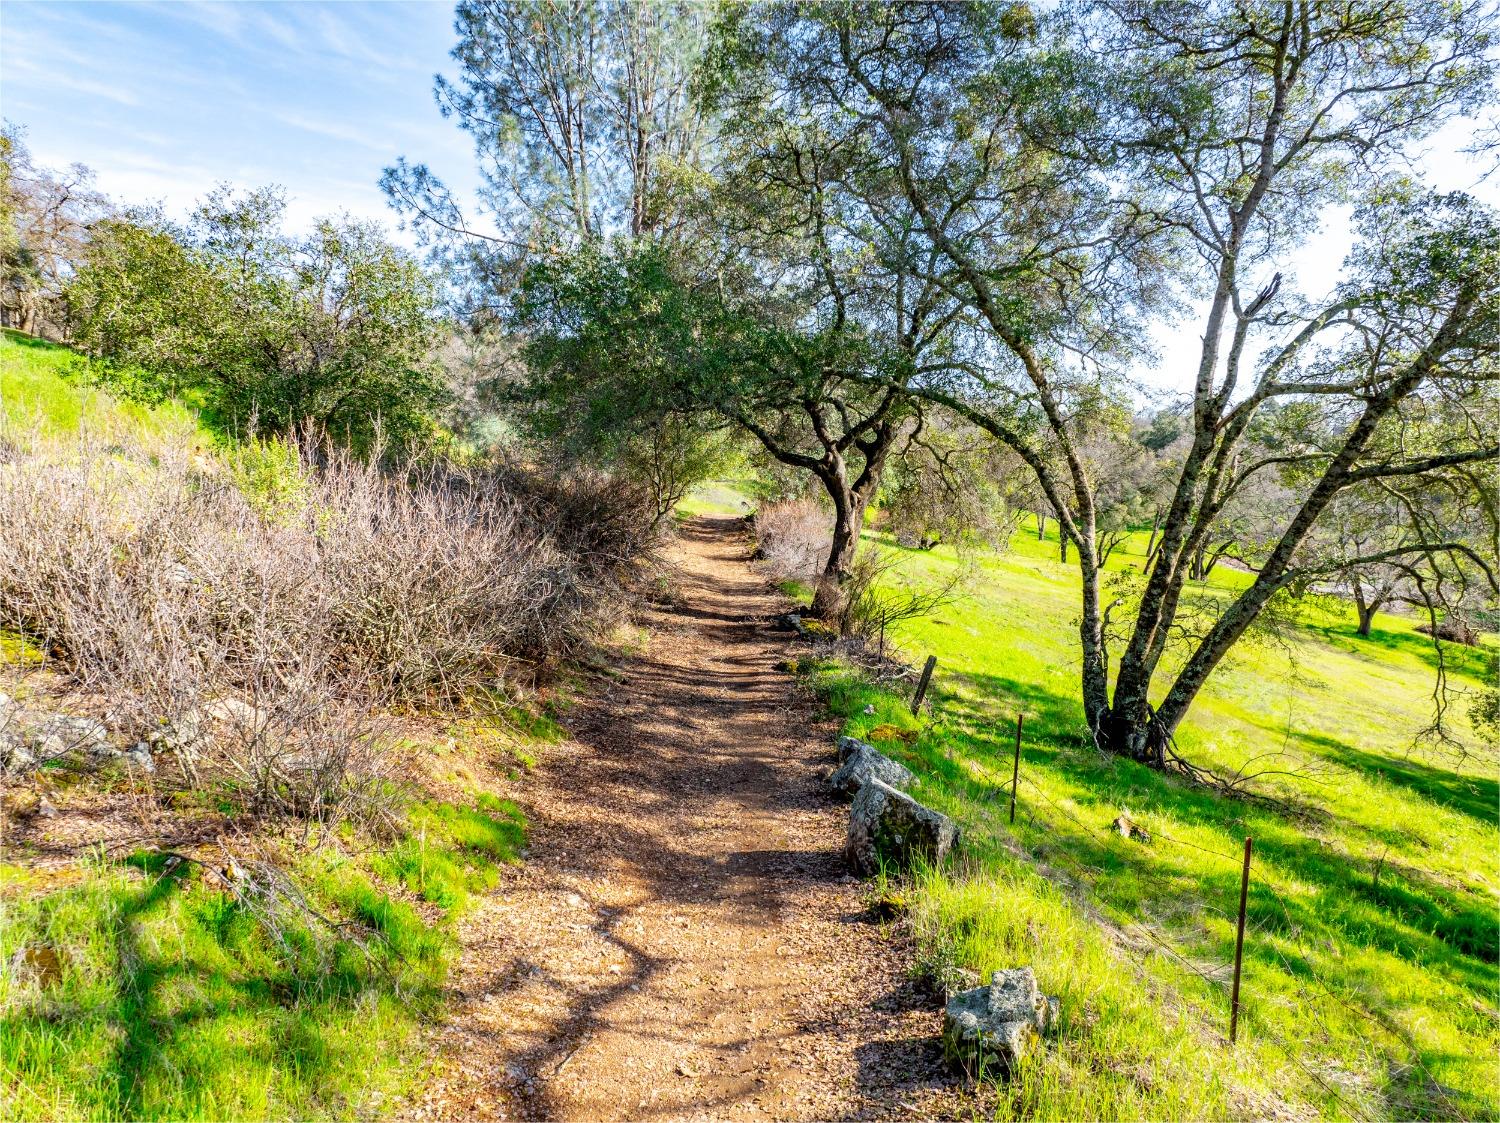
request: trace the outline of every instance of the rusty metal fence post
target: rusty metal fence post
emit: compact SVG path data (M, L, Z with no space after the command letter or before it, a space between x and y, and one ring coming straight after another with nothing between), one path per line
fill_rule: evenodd
M1240 1000L1242 959L1252 847L1252 838L1247 836L1244 842L1244 853L1235 949L1234 968L1231 1002L1230 1040L1231 1044L1236 1042Z
M1009 821L1013 825L1015 818L1019 769L1019 762L1022 738L1023 714L1017 713L1016 725L1015 748L1013 767L1013 775L1009 816Z

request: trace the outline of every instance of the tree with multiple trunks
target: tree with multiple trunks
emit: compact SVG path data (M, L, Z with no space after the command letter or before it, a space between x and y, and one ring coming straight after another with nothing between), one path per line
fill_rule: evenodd
M760 36L779 46L779 89L880 153L887 191L918 217L914 237L932 252L927 272L971 311L975 332L901 388L962 415L1024 459L1076 553L1081 579L1082 696L1087 723L1100 746L1161 766L1177 763L1170 740L1210 673L1274 600L1326 571L1302 549L1337 495L1350 487L1472 473L1497 453L1479 419L1495 373L1496 217L1467 198L1419 198L1392 181L1405 145L1492 94L1491 13L1464 5L1372 10L1307 3L1193 6L1119 3L1041 17L1025 6L776 6L756 10ZM1090 419L1170 279L1206 308L1184 449L1143 586L1130 604L1103 604L1100 490L1085 449ZM1284 520L1258 560L1255 579L1168 661L1194 561L1223 512L1269 473L1291 488ZM1363 198L1360 241L1336 293L1321 303L1295 296L1278 270L1329 204ZM1321 417L1317 430L1259 453L1258 419L1293 401ZM1403 440L1411 416L1438 401L1471 420L1420 446ZM1460 556L1492 576L1489 559L1430 525L1420 541L1396 548L1401 555ZM1105 631L1107 613L1133 616L1115 650Z

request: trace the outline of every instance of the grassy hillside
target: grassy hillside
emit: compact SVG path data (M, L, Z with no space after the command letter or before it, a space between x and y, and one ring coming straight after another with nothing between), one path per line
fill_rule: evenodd
M227 782L192 788L115 763L95 769L65 758L0 784L0 960L0 1102L6 1120L367 1118L391 1113L431 1067L422 1027L440 1012L442 986L457 949L454 928L476 893L495 884L501 865L518 860L527 824L518 806L499 796L539 742L560 735L549 721L502 706L457 715L415 714L402 732L403 765L387 785L391 813L376 831L256 818ZM77 436L120 445L109 450L144 475L158 450L201 445L213 472L264 495L256 464L276 465L273 445L224 449L189 407L171 401L155 409L122 401L88 386L84 361L67 349L7 331L0 340L0 439L43 450L36 458L0 466L0 472L75 455ZM69 712L95 701L51 669L40 647L0 627L0 691L24 705Z
M1177 738L1182 755L1225 774L1267 772L1254 787L1283 801L1279 809L1224 797L1097 751L1087 737L1078 696L1078 571L1059 562L1055 534L1039 542L1034 527L1017 533L1007 553L982 555L966 597L931 618L905 624L895 638L913 663L932 652L939 660L930 720L911 718L903 695L872 685L836 660L802 659L800 666L853 735L871 739L920 774L919 798L957 817L966 831L964 854L948 872L919 875L908 900L925 968L939 974L1033 964L1046 987L1063 998L1062 1037L998 1103L1000 1118L1190 1118L1313 1112L1335 1118L1494 1118L1499 1114L1500 794L1492 748L1478 743L1459 703L1447 716L1470 755L1424 750L1415 742L1433 718L1434 648L1408 618L1379 615L1371 638L1357 637L1353 609L1331 597L1301 604L1281 627L1242 644L1211 681ZM1239 1046L1227 1044L1229 985L1243 838L1254 837ZM866 542L899 553L899 576L919 584L941 579L961 563L948 548L911 552L873 531ZM1443 645L1452 684L1471 689L1493 674L1494 651ZM1192 594L1203 602L1224 597L1250 576L1221 566ZM1017 820L1007 822L1016 714L1025 714ZM1110 559L1116 576L1143 566L1144 534ZM1125 839L1110 824L1126 810L1152 840Z
M89 384L86 359L67 348L6 329L0 332L0 416L9 428L23 432L32 429L51 436L73 434L83 427L98 435L122 432L142 437L196 434L206 441L212 439L193 409L174 401L155 408L121 400Z

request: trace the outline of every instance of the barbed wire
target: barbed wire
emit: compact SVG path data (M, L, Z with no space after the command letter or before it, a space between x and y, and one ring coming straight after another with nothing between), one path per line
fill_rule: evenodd
M1367 1123L1369 1119L1358 1104L1337 1089L1326 1077L1307 1065L1299 1055L1296 1046L1270 1026L1260 1022L1258 1035L1281 1053L1326 1094L1342 1105L1354 1119ZM1255 890L1270 894L1282 911L1288 930L1306 964L1305 973L1315 980L1321 990L1356 1019L1388 1029L1371 1012L1359 1009L1334 990L1312 966L1312 959L1297 933L1299 929L1282 897L1266 880L1253 882ZM1134 927L1172 961L1210 986L1210 993L1222 993L1224 982L1201 968L1145 922ZM1323 1019L1318 1004L1305 986L1297 981L1298 974L1272 938L1261 944L1279 959L1292 985L1292 993L1306 1008L1330 1041L1338 1037ZM1059 803L1030 776L1023 778L1043 801L1076 828L1100 841L1112 842L1113 834L1091 825ZM1090 894L1107 906L1089 875L1102 876L1103 870L1089 866L1060 847L1048 851L1048 857L1058 857L1082 875L1081 881ZM1212 855L1238 866L1244 857L1150 831L1149 837ZM1159 874L1143 865L1132 865L1132 872L1159 888L1178 891ZM1453 1101L1441 1092L1441 1086L1409 1043L1414 1064L1423 1072L1446 1105L1453 1107ZM1031 807L1025 808L1027 818L1048 832L1058 834L1057 825ZM1232 965L1215 961L1211 971L1226 971ZM1256 930L1275 936L1270 930L1257 923ZM1006 791L1012 786L1009 779L997 786Z

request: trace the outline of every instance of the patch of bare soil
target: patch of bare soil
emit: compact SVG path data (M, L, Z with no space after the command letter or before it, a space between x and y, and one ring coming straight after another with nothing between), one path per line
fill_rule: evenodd
M533 831L529 858L466 920L449 1021L439 1035L440 1074L409 1114L425 1119L948 1118L975 1108L944 1071L936 1043L941 1011L906 979L903 949L884 926L872 922L841 858L847 811L824 795L821 783L833 761L833 729L818 720L817 708L776 665L788 643L765 624L784 605L747 564L748 549L733 521L703 519L686 526L678 552L682 589L677 606L655 610L648 652L630 661L569 717L569 740L543 761L523 791Z

